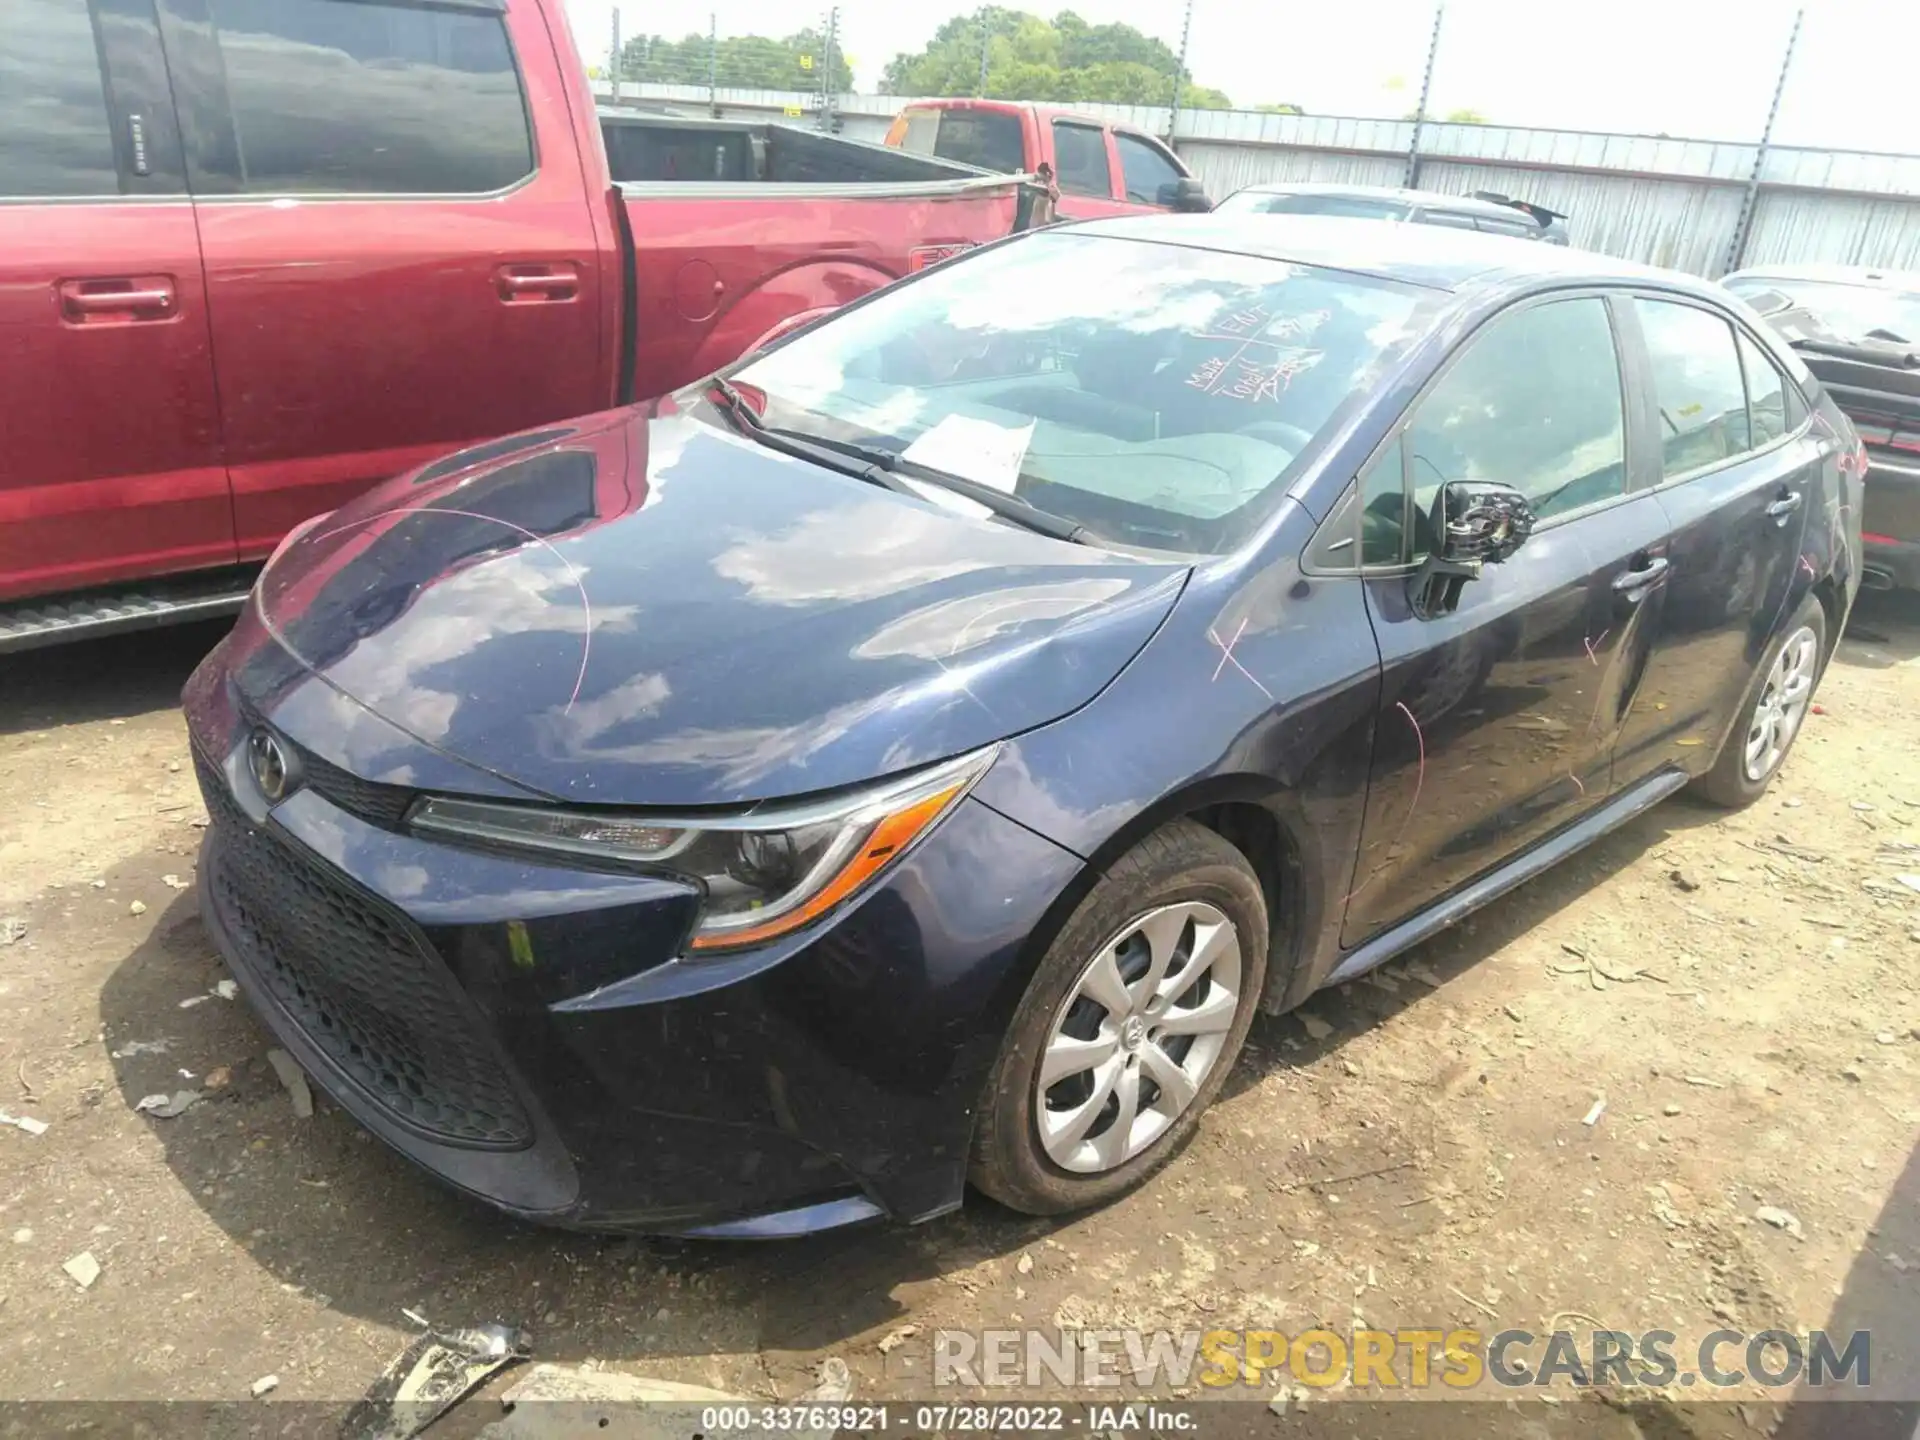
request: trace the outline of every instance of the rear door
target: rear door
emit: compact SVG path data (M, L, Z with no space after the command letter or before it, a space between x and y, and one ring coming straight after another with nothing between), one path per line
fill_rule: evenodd
M7 0L0 42L0 597L36 594L233 561L235 548L227 481L221 461L207 309L199 252L152 0Z
M1658 597L1622 594L1619 577L1660 566L1668 524L1656 498L1630 484L1628 407L1623 397L1615 305L1598 293L1525 301L1483 324L1410 411L1395 439L1363 476L1361 550L1368 604L1384 667L1367 810L1342 941L1354 945L1475 879L1605 799L1614 743L1646 655ZM1409 575L1431 545L1428 518L1441 484L1454 480L1498 481L1523 491L1539 515L1534 535L1509 558L1464 585L1455 611L1422 619L1409 604Z
M1808 512L1822 501L1820 468L1833 448L1813 432L1801 394L1741 329L1716 308L1677 296L1640 295L1628 309L1649 397L1643 449L1659 462L1657 499L1672 521L1673 536L1660 635L1619 747L1614 784L1623 786L1667 764L1695 773L1710 767L1768 643L1812 578L1812 562L1802 565L1800 546Z
M1058 117L1044 122L1050 124L1060 198L1057 209L1061 218L1070 220L1091 219L1132 213L1137 207L1117 199L1115 184L1118 170L1105 126Z
M241 554L260 555L290 526L419 461L470 441L600 408L611 400L611 335L601 334L595 232L553 43L537 6L491 0L159 0L188 142Z

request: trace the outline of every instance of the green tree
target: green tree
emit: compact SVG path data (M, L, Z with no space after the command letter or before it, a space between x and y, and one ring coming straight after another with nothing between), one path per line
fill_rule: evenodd
M705 85L711 76L720 87L809 91L819 89L827 64L826 43L817 29L804 29L783 39L754 36L725 37L710 48L709 36L692 32L677 42L656 35L634 37L622 47L622 75L625 80L646 83ZM852 90L853 72L836 46L830 87L839 93Z
M1165 43L1123 24L1091 25L1073 11L1061 11L1050 21L1023 11L989 5L942 23L921 53L896 55L883 72L881 91L892 95L969 96L980 92L982 46L986 47L987 69L984 93L987 97L1053 103L1102 103L1167 104L1179 58ZM1193 84L1190 79L1180 88L1183 107L1227 110L1232 102L1219 90Z

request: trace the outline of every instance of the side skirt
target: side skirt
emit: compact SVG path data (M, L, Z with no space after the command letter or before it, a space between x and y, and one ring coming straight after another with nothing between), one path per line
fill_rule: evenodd
M1506 864L1361 945L1346 956L1327 977L1322 987L1343 983L1369 971L1552 866L1656 805L1688 783L1690 777L1680 772L1658 772Z

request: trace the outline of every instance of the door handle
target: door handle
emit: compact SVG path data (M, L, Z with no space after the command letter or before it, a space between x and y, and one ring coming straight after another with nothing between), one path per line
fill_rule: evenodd
M63 318L74 325L170 320L177 312L177 296L172 276L162 275L66 280L58 282L56 289Z
M1788 519L1802 502L1802 492L1789 492L1769 504L1765 511L1766 515L1774 520L1777 526L1784 527Z
M1612 590L1630 601L1637 601L1647 589L1661 579L1668 570L1669 562L1666 557L1652 557L1644 565L1618 573L1612 581Z
M579 279L576 267L570 264L553 265L522 262L499 265L495 270L494 279L501 302L511 304L566 302L576 299L579 292Z

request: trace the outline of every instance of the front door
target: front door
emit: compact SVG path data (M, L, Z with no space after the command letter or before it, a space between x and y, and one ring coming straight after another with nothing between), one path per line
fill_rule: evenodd
M467 443L600 408L610 399L599 322L597 252L579 156L556 67L540 7L420 4L405 0L159 0L189 126L189 164L203 253L240 552L261 555L293 524L419 462Z
M1384 666L1367 808L1342 939L1349 947L1456 890L1604 799L1617 730L1642 667L1658 602L1657 585L1621 584L1622 574L1657 574L1665 550L1668 520L1652 493L1629 493L1625 420L1613 307L1599 295L1523 303L1484 325L1411 411L1396 439L1364 476L1362 553L1369 610ZM1535 505L1538 528L1513 556L1465 584L1454 611L1422 619L1410 605L1409 570L1431 547L1430 513L1442 483L1454 480L1494 481L1519 488Z
M1800 546L1808 511L1821 497L1818 469L1837 448L1814 431L1795 385L1721 313L1679 300L1642 296L1631 304L1644 342L1653 402L1647 451L1658 456L1662 483L1655 494L1671 520L1673 536L1660 634L1617 752L1615 785L1624 785L1667 765L1696 773L1711 766L1767 646L1812 577L1812 563L1801 566Z
M187 198L169 85L149 0L8 0L0 43L0 598L33 595L234 561L235 543L227 481L221 458L208 315L193 213Z
M1086 220L1133 213L1137 207L1116 199L1115 180L1116 172L1107 130L1101 125L1056 118L1051 123L1057 183L1060 194L1057 212L1062 220Z

